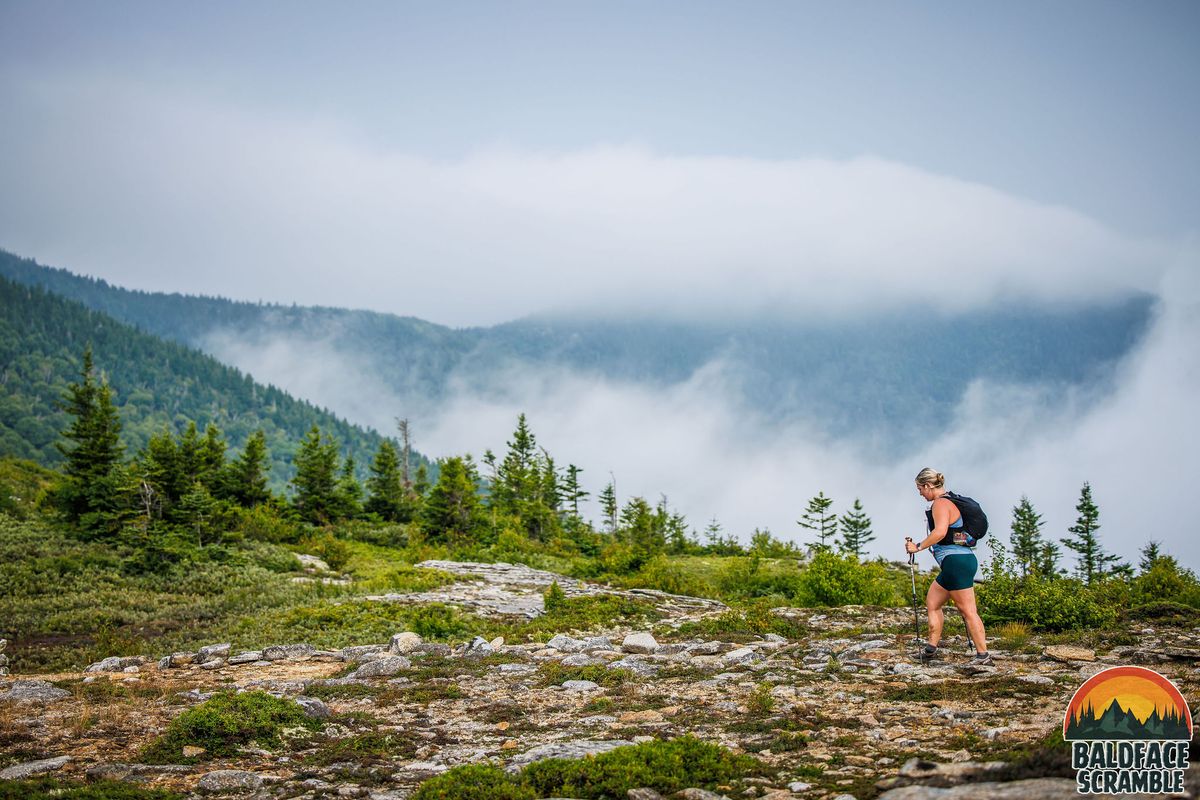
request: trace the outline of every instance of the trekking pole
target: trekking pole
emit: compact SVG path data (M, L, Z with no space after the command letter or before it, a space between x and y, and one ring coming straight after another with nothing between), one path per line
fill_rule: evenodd
M915 582L915 553L908 553L908 563L910 567L910 576L912 587L915 641L918 647L921 647L921 639L919 623L918 604L916 587ZM913 541L911 537L906 537L906 542Z

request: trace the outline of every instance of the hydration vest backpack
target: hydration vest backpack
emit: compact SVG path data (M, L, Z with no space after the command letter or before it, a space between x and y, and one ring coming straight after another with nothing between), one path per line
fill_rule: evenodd
M946 492L944 497L952 502L960 512L963 524L961 530L968 534L968 540L965 546L974 547L978 541L986 536L989 524L987 517L978 502L971 498L951 492ZM957 529L951 528L943 539L937 544L954 544L953 536ZM932 509L928 509L926 513L929 528L932 532L934 526Z

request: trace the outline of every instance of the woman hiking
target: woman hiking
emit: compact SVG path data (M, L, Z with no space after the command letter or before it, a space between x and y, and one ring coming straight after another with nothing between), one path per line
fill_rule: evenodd
M926 599L928 618L928 641L921 654L923 660L937 658L944 622L942 607L950 599L964 618L969 636L974 645L975 653L971 663L977 665L991 665L993 660L987 646L983 623L978 613L973 586L979 563L972 549L966 545L967 537L959 509L946 495L944 475L926 466L916 477L916 486L922 497L932 504L928 516L930 533L920 542L906 541L906 551L911 554L930 548L941 571L929 588Z

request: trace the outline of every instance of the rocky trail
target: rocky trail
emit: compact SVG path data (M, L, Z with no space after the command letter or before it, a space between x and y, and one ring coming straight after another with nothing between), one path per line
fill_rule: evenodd
M651 591L619 591L516 565L429 562L424 565L464 576L464 580L426 593L371 598L401 603L447 603L487 616L534 618L543 612L543 593L555 581L569 598L614 593L652 603L662 618L651 626L561 631L544 643L473 640L452 645L426 641L413 632L399 631L389 640L325 652L295 641L241 654L218 642L194 652L106 659L79 673L0 676L0 780L40 775L130 781L196 795L268 798L408 798L422 781L459 765L491 761L512 770L545 758L576 758L642 742L690 735L760 759L764 772L710 792L689 788L683 798L773 798L1075 798L1075 780L1043 754L1042 742L1061 722L1067 702L1084 679L1111 665L1143 663L1169 676L1189 698L1200 690L1200 629L1138 626L1116 645L1071 646L1032 639L1020 648L994 648L995 666L971 667L960 620L950 621L945 657L930 663L915 662L910 608L774 609L791 635L720 633L727 608L718 602ZM286 730L278 746L250 744L231 756L214 757L201 748L183 749L185 764L139 764L142 749L182 713L227 690L259 690L298 702L316 730ZM1200 783L1195 767L1186 780L1193 798ZM639 800L653 800L657 793L639 790Z

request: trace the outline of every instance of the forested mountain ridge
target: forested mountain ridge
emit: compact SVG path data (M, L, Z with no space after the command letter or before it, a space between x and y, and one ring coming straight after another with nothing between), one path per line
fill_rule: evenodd
M78 380L82 351L90 343L97 368L113 389L128 454L143 448L150 437L167 429L180 433L192 421L203 430L210 422L219 426L232 448L241 448L256 429L264 430L271 459L273 487L281 490L293 473L292 457L301 440L314 424L339 441L343 452L352 456L363 471L382 441L380 434L352 424L272 386L264 386L238 370L176 342L165 341L34 286L23 286L0 277L0 454L29 459L52 467L62 460L54 445L69 418L58 406L68 383Z
M860 318L816 320L776 317L718 320L536 316L486 328L453 329L409 317L332 308L271 305L127 290L0 252L0 273L23 283L41 285L163 337L186 343L258 374L254 355L281 341L347 357L394 393L404 416L431 417L454 390L468 387L486 393L505 384L514 368L567 370L585 375L663 386L684 382L707 365L719 362L721 378L749 411L781 419L816 419L827 434L866 433L885 444L898 445L918 434L906 421L915 415L948 417L974 379L1064 387L1102 380L1147 330L1155 301L1145 294L1097 307L1056 309L1009 306L951 316L919 310Z

